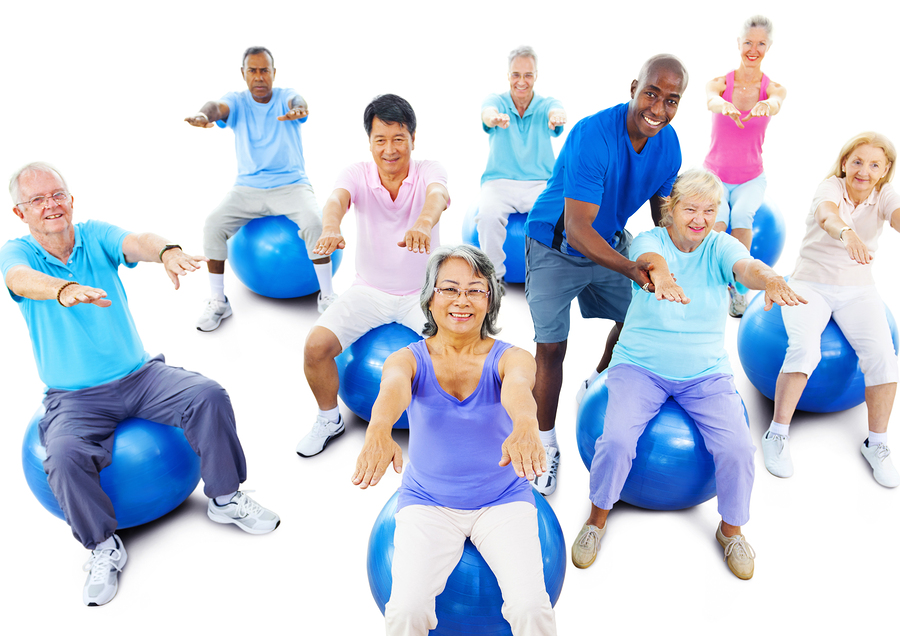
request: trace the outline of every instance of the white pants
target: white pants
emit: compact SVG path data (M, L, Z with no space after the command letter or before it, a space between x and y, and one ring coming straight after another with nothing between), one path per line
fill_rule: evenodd
M897 357L894 351L890 329L886 317L884 304L874 285L864 286L843 286L791 280L790 285L794 291L806 299L809 304L782 308L783 321L788 335L788 348L780 373L803 373L810 377L821 359L821 334L832 317L856 353L867 387L896 382L898 378Z
M515 502L471 511L420 505L406 506L397 513L392 566L392 593L385 609L386 632L388 636L423 636L436 627L435 599L443 590L447 580L462 555L465 539L469 537L496 576L503 595L502 613L515 636L552 636L556 634L555 615L545 589L536 508L528 502Z
M482 186L475 219L480 247L494 264L498 278L504 277L506 271L503 245L506 238L506 229L509 215L516 212L526 214L530 212L537 198L545 188L547 181L521 181L505 179L486 181Z
M404 325L418 334L422 333L426 323L425 316L420 307L420 294L400 295L391 294L363 285L354 285L347 291L341 294L335 301L318 319L314 326L324 327L335 334L344 350L369 331L377 327L394 322Z

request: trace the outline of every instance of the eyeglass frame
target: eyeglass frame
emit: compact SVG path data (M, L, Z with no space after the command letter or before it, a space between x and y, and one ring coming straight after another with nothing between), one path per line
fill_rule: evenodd
M459 299L461 295L465 295L466 299L471 301L478 300L482 300L487 301L490 296L490 290L478 289L465 289L450 287L434 287L433 289L435 293L444 298L450 300L455 300ZM452 297L446 296L444 292L456 292L456 296ZM470 292L475 292L476 296L472 299L469 295ZM482 294L483 296L479 298Z
M17 203L14 206L27 205L33 208L46 209L47 205L50 200L54 201L57 205L61 205L65 202L68 201L72 194L65 190L61 190L49 195L39 195L34 197L30 200ZM39 199L43 199L40 204L33 203ZM60 194L64 198L57 198Z

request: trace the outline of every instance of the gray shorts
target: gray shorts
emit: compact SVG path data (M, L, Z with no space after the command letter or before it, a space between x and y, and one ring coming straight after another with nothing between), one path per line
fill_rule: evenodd
M204 255L211 259L218 260L227 260L227 240L242 227L255 218L282 215L293 221L299 228L298 234L304 242L311 261L322 257L312 253L322 231L321 212L312 187L307 184L293 184L269 189L263 189L244 186L235 186L207 218L204 227Z
M586 318L603 318L623 323L632 295L631 280L623 275L608 269L585 257L570 256L548 247L530 237L526 237L526 298L530 308L535 329L535 343L555 343L567 340L570 326L570 303L577 296L582 316ZM632 236L626 229L617 234L619 240L615 250L627 258Z

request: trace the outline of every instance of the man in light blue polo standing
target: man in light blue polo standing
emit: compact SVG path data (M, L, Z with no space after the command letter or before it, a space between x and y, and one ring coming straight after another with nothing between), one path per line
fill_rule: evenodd
M510 91L486 97L482 107L483 128L489 135L490 152L486 169L483 175L476 223L481 247L495 265L498 278L502 279L506 274L504 245L508 216L513 213L529 213L552 173L555 159L550 138L561 135L566 120L566 114L561 103L552 97L543 97L533 92L537 76L537 56L530 46L523 46L510 51L508 76Z

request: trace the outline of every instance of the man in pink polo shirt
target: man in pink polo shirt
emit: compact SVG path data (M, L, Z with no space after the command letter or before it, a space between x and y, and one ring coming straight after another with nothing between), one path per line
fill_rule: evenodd
M430 248L439 245L438 223L449 202L446 170L436 161L411 161L415 138L416 118L410 103L394 94L377 96L365 109L364 123L374 161L352 164L341 173L323 209L323 231L313 252L325 256L347 246L339 227L352 202L356 211L359 241L356 254L357 276L352 287L329 307L310 331L304 349L304 372L318 405L318 415L312 429L299 443L296 450L300 456L309 457L322 452L329 440L342 434L344 429L338 406L339 377L335 358L347 347L373 328L395 321L420 333L426 321L418 302Z

